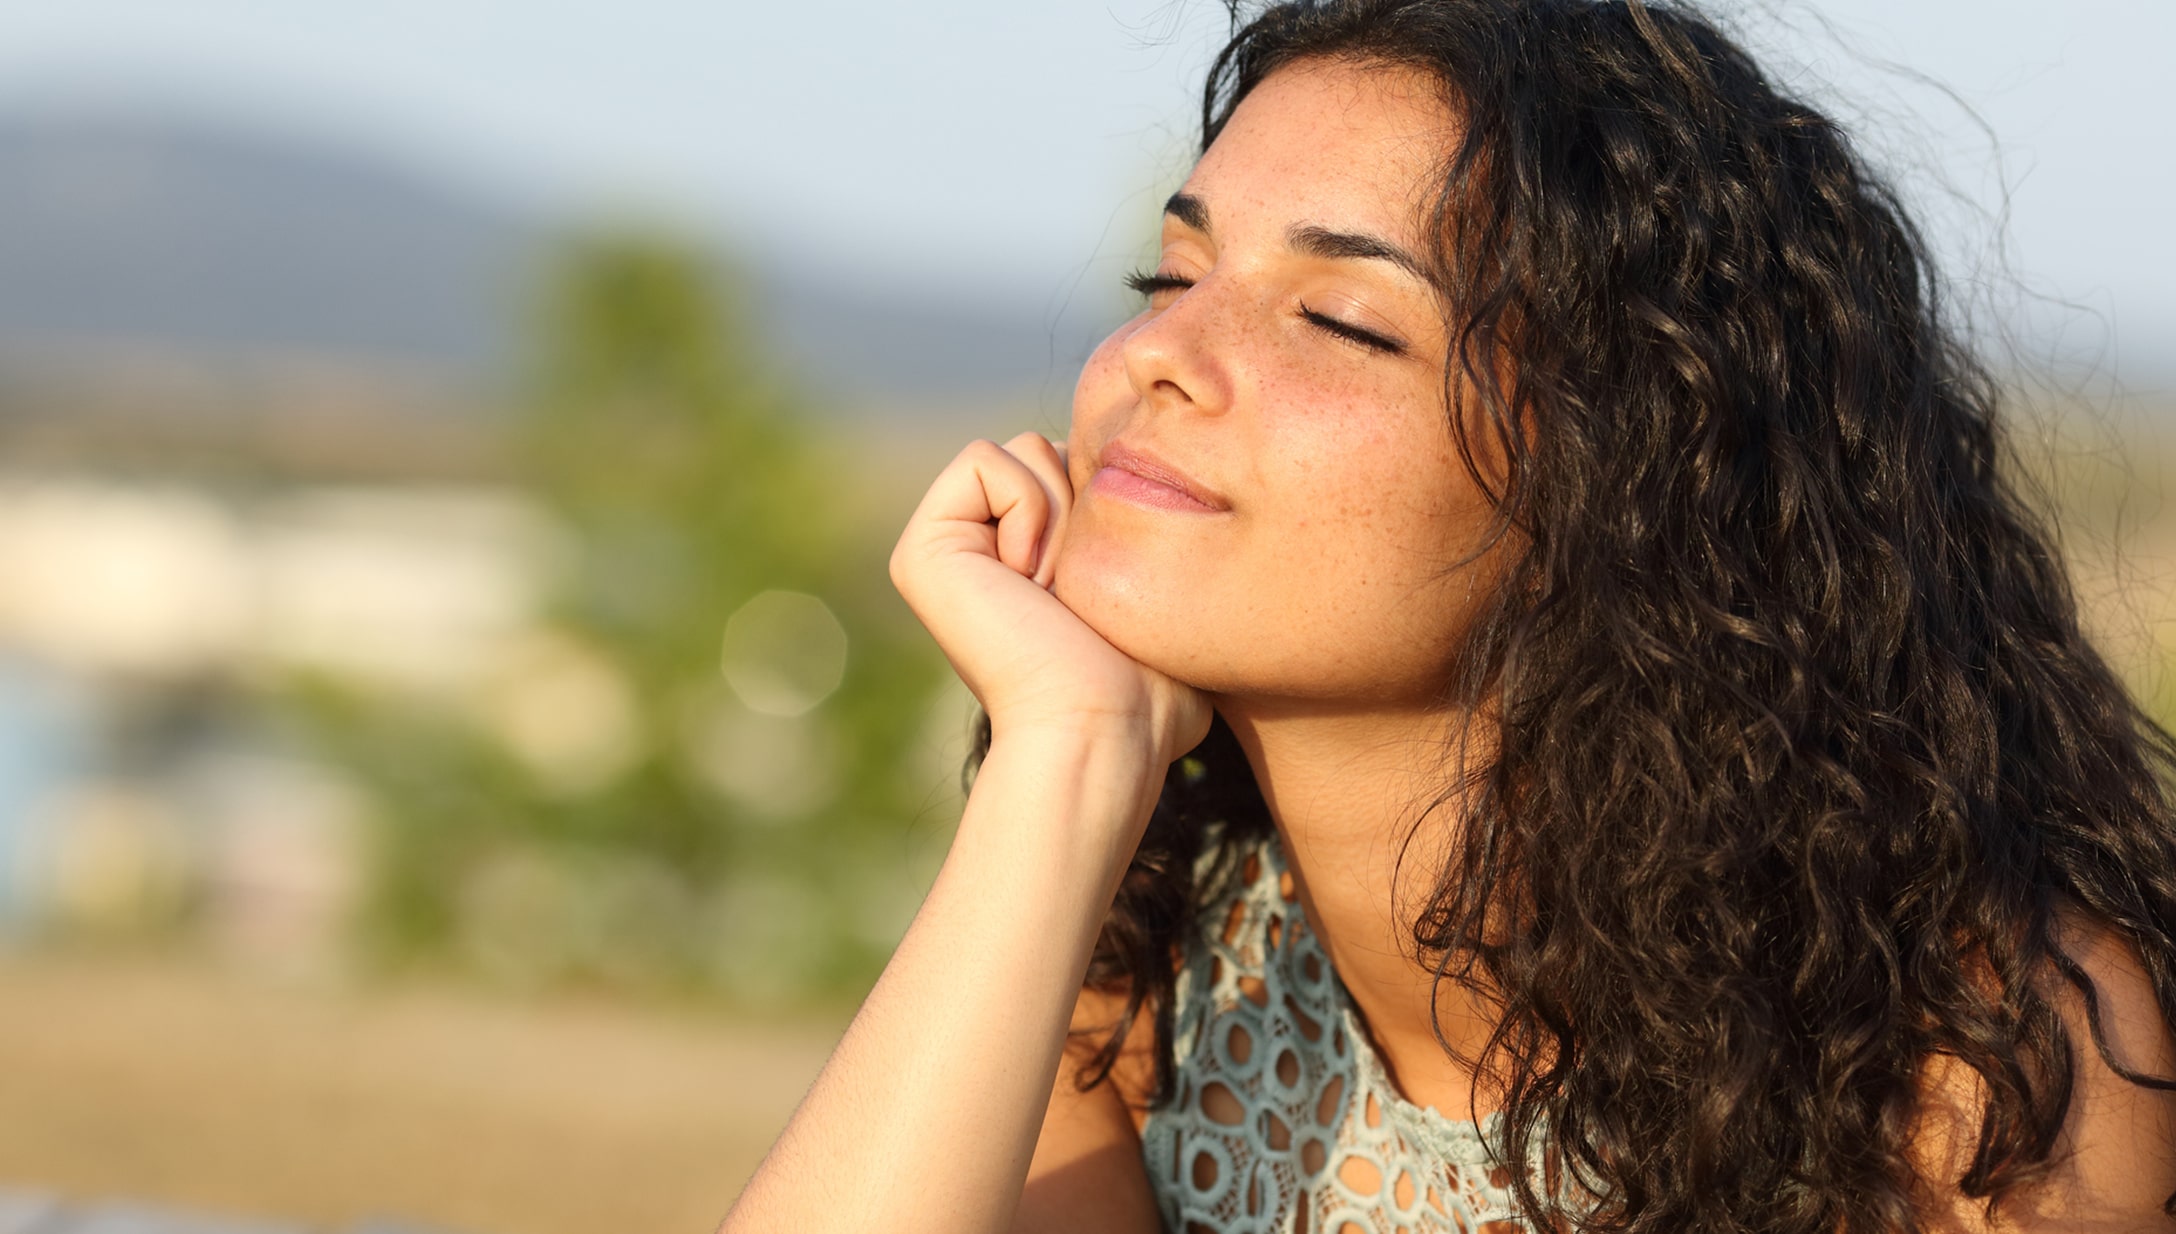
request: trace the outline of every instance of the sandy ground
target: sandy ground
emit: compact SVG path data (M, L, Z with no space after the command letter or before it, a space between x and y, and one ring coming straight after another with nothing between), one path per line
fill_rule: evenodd
M274 987L176 963L0 956L0 1184L83 1199L122 1197L214 1212L334 1225L378 1214L466 1234L697 1234L712 1229L821 1065L844 1022L755 1026L695 1015L562 1000L528 1002L454 990L361 993Z

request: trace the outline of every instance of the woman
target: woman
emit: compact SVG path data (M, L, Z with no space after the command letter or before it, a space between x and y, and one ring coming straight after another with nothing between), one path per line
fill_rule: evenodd
M1211 71L1201 160L1166 210L1161 261L1135 280L1147 303L1085 366L1064 450L1035 436L970 446L934 484L894 551L892 577L987 711L986 744L952 851L919 916L833 1058L726 1222L727 1230L1310 1230L1912 1231L2165 1229L2176 1188L2176 853L2161 778L2173 751L2082 638L2059 564L2005 479L1990 380L1945 324L1919 237L1838 133L1693 14L1620 0L1297 0L1242 27Z

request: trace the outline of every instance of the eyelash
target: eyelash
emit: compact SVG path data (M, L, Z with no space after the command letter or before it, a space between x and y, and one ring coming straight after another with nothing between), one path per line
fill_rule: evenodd
M1402 354L1405 348L1394 340L1310 309L1301 301L1298 314L1306 321L1327 333L1375 352L1393 355ZM1168 291L1182 291L1193 286L1193 281L1174 276L1135 270L1124 279L1125 285L1137 294L1149 296Z

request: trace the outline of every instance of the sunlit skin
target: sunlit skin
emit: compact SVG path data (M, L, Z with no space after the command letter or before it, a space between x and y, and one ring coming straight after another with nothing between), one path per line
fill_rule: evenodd
M1167 210L1149 305L1096 349L1077 382L1068 448L1075 498L1054 577L1057 597L1124 652L1218 695L1221 705L1268 697L1369 710L1426 705L1440 683L1459 612L1476 585L1473 571L1449 572L1487 514L1458 460L1444 409L1445 311L1423 275L1389 258L1324 256L1295 242L1326 234L1372 238L1405 254L1425 253L1419 214L1453 121L1426 81L1349 68L1311 67L1276 75L1246 99ZM1097 471L1113 442L1152 454L1220 497L1225 510L1157 508L1111 484L1124 470ZM1395 352L1338 332L1339 326L1397 345Z
M1425 253L1424 211L1457 122L1425 79L1379 68L1313 63L1277 72L1248 95L1167 210L1148 306L1099 347L1080 377L1065 459L1074 496L1058 537L1051 588L1065 605L1126 656L1201 689L1245 746L1294 870L1307 913L1404 1096L1458 1119L1482 1115L1499 1104L1436 1041L1428 1020L1432 991L1449 1043L1471 1058L1492 1024L1485 1002L1449 983L1437 988L1412 954L1410 921L1457 822L1455 803L1425 820L1402 876L1392 873L1415 809L1443 785L1442 739L1453 716L1437 704L1452 645L1513 542L1464 566L1491 513L1455 452L1444 395L1447 343L1444 304L1409 262L1324 254L1323 233L1349 237L1335 248ZM2158 1210L2166 1170L2139 1170L2126 1146L2170 1142L2170 1100L2125 1083L2087 1059L2078 1105L2098 1115L2070 1132L2077 1147L2107 1142L2013 1206L2015 1220L1989 1227L1978 1205L1954 1195L1931 1206L1946 1230L2055 1228L2067 1213ZM2100 931L2081 932L2130 1058L2167 1061L2172 1044L2135 964ZM1920 1156L1934 1177L1961 1175L1977 1116L1971 1077L1936 1067ZM1152 481L1166 467L1211 496L1207 506ZM1394 351L1356 340L1342 325L1397 345Z
M1147 1051L1132 1049L1107 1084L1077 1088L1066 1033L1110 1024L1116 996L1081 986L1099 932L1173 760L1198 744L1219 712L1247 750L1309 916L1403 1095L1457 1119L1499 1107L1433 1035L1430 999L1456 1052L1474 1056L1491 1026L1487 1004L1430 974L1412 954L1410 922L1462 821L1458 801L1418 818L1446 782L1445 739L1463 718L1446 699L1459 640L1519 543L1507 537L1476 553L1493 514L1457 452L1445 395L1446 307L1421 273L1426 205L1458 121L1423 77L1378 68L1311 62L1278 70L1247 95L1170 206L1145 308L1100 347L1081 374L1068 441L973 442L937 477L893 549L891 579L988 714L993 732L944 864L920 911L822 1073L722 1226L722 1231L1155 1231L1160 1225L1138 1138ZM2158 1205L2176 1182L2176 1101L2126 1083L2084 1050L2060 1167L1995 1226L1953 1187L1928 1186L1932 1231L2166 1229ZM2176 1049L2129 945L2081 929L2079 955L2100 985L2113 1045L2141 1070L2176 1072ZM1976 1142L1978 1095L1970 1075L1932 1060L1914 1155L1925 1179L1956 1179ZM1473 431L1483 473L1501 469Z
M1470 1082L1430 1035L1427 974L1409 955L1410 896L1425 886L1437 847L1416 847L1399 896L1390 878L1407 810L1438 787L1452 643L1495 578L1496 552L1468 564L1492 513L1457 454L1445 401L1446 310L1417 256L1430 248L1422 227L1456 120L1425 77L1318 63L1278 72L1245 98L1168 209L1148 306L1095 351L1078 381L1067 453L1075 496L1055 564L1054 594L1120 651L1206 691L1248 750L1318 931L1406 1094L1461 1118L1471 1112ZM1214 494L1221 509L1172 507L1125 470L1124 446L1147 452ZM1462 1000L1446 991L1447 1027L1462 1038L1483 1031Z

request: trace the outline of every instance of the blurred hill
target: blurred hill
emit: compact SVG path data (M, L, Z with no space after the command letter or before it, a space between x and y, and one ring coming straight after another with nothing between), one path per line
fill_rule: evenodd
M0 333L12 339L133 339L192 349L335 351L464 369L489 364L508 346L509 284L537 239L538 224L475 203L393 167L332 151L151 118L73 117L0 119Z
M19 440L34 425L48 439L102 438L81 452L104 458L145 431L239 448L267 433L266 418L316 420L354 456L359 423L417 420L459 438L459 419L487 414L514 365L532 282L551 248L578 221L540 216L427 177L380 153L191 120L140 115L37 113L0 117L0 427ZM999 290L974 304L932 299L911 288L859 283L814 255L719 248L719 265L738 276L749 322L786 375L831 410L865 415L1009 401L1070 388L1072 374L1109 321L1098 308L1036 303Z

